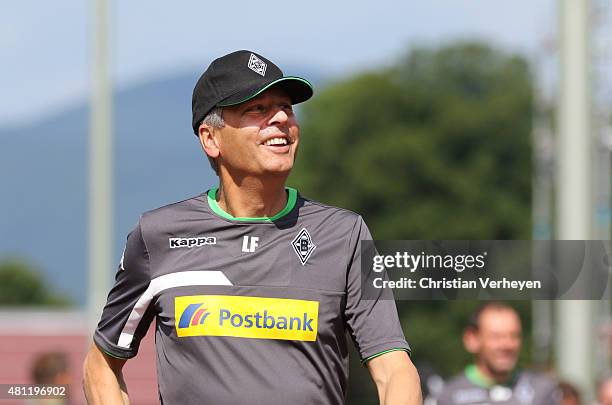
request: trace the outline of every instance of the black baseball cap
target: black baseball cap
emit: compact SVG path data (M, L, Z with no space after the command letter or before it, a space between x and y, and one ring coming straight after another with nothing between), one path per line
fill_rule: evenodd
M246 50L240 50L221 57L213 61L199 79L194 88L192 100L192 127L197 136L199 126L204 117L215 107L222 107L240 104L253 98L273 86L281 88L288 94L293 104L300 103L309 99L313 94L312 84L303 78L291 76L284 76L283 72L273 63L266 58L254 52Z

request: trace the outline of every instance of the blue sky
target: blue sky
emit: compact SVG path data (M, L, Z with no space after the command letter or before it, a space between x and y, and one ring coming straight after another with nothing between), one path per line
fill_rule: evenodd
M187 0L171 3L154 0L112 1L112 77L119 87L191 69L201 72L212 58L233 50L246 48L258 51L283 66L303 66L305 71L315 69L334 76L391 63L411 46L423 44L436 44L459 39L482 39L511 50L531 55L541 50L541 45L553 38L556 30L556 2L552 0L453 0L397 1L354 2L313 0L299 3L278 1L254 2L227 2L210 2ZM65 108L86 98L90 82L91 22L90 2L71 0L44 1L22 0L5 4L0 15L0 59L2 66L0 81L0 127L20 124Z

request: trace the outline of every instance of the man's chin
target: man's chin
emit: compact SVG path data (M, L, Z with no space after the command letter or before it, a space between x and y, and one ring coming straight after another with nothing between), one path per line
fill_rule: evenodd
M495 365L495 366L491 368L492 372L497 375L500 376L504 376L509 374L512 373L516 366L516 362L511 362L513 363L507 363Z
M268 165L264 168L264 172L266 175L270 175L275 176L284 175L288 176L291 171L293 167L293 163L289 164L285 163L286 164Z

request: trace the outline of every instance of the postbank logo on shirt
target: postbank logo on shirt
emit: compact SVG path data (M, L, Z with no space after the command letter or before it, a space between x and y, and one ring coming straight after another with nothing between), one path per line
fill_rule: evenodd
M227 336L249 338L312 341L316 341L318 322L318 301L290 299L241 296L207 295L175 296L175 326L178 337L199 336Z

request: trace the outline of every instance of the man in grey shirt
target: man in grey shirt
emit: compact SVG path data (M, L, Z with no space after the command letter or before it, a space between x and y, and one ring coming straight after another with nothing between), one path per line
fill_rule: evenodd
M139 343L154 318L156 322L157 370L161 404L343 404L346 397L348 354L345 336L348 330L378 389L380 401L385 404L420 404L419 378L407 354L409 350L392 299L361 300L360 241L372 238L364 222L358 214L306 199L285 184L295 158L301 134L291 105L308 100L312 95L311 83L301 78L284 76L279 68L263 56L249 51L238 51L214 60L195 86L192 103L192 127L220 180L219 186L193 198L144 213L127 240L125 251L84 366L86 396L90 404L120 404L130 402L121 371L124 362L137 354Z
M521 322L517 312L509 305L497 302L487 302L479 307L472 316L464 333L463 340L466 350L474 355L475 362L467 366L464 372L447 382L437 398L437 405L483 405L488 404L511 405L550 405L559 404L560 397L558 394L556 385L553 380L541 374L516 368L521 345Z

